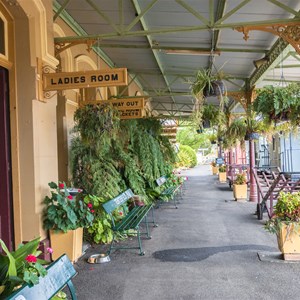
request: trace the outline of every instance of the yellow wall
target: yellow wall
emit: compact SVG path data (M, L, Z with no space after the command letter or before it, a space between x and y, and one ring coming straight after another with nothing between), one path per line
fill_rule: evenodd
M48 183L59 179L67 181L70 177L69 154L68 156L72 136L71 131L74 125L73 117L78 105L82 92L78 90L69 90L57 93L51 92L51 97L45 101L39 92L41 74L39 74L38 58L51 72L55 72L58 65L60 71L74 71L100 69L106 69L110 67L92 51L87 53L87 45L78 45L70 48L60 54L59 60L54 57L54 36L76 35L59 17L54 25L53 21L52 0L18 0L18 5L10 5L5 2L0 4L0 12L5 15L9 23L9 54L7 58L0 57L0 65L9 68L11 133L13 176L13 194L15 237L16 244L39 236L43 239L47 236L42 227L42 200L49 191ZM109 95L117 94L117 88L100 88L96 91L86 90L89 95L97 94L97 99L107 99ZM134 95L141 92L136 84L132 83L123 95ZM132 81L129 77L128 82Z

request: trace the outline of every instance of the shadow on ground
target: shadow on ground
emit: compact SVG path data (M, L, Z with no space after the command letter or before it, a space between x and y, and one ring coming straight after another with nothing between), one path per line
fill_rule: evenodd
M236 245L232 246L211 247L193 248L171 249L159 251L153 253L153 257L161 261L166 262L192 262L201 261L206 259L211 256L219 253L237 251L276 251L277 249L272 247L260 245Z

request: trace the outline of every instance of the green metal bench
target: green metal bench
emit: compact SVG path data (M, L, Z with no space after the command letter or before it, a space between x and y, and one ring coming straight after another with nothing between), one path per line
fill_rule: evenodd
M172 200L176 209L177 209L176 194L180 191L181 185L177 185L179 186L174 186L167 188L160 193L158 200L159 201L158 208L162 202L165 202L165 199L170 200ZM166 176L163 176L156 179L156 182L158 186L162 186L167 180Z
M129 189L124 192L118 196L111 200L103 204L103 207L110 216L112 224L112 229L114 233L112 241L109 249L108 254L110 254L113 249L140 249L140 255L144 255L145 253L142 248L141 238L141 234L146 234L149 239L151 238L149 232L149 228L147 220L147 215L149 211L153 208L152 204L141 206L134 206L128 213L124 208L124 204L134 196L134 195L131 189ZM116 233L123 233L129 230L136 230L137 237L138 241L138 247L127 247L119 246L115 247L113 246L115 239ZM115 222L113 215L114 210L121 208L124 214L124 218L119 222ZM146 233L140 231L140 224L143 223L146 225Z
M49 300L63 288L67 285L69 289L71 295L71 299L77 300L75 289L73 284L71 280L77 273L73 266L68 257L64 254L49 266L47 268L47 275L44 277L40 277L37 285L30 286L27 284L23 286L5 299L20 300Z

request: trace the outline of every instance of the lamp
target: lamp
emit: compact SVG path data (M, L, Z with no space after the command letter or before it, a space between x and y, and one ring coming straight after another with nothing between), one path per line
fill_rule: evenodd
M266 56L258 60L254 60L253 63L254 65L257 69L268 62L269 62L269 58Z

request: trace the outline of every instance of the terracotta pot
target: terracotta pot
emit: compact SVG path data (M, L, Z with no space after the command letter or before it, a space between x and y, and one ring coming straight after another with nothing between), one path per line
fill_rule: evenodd
M50 231L50 239L51 247L53 250L52 256L52 260L56 260L58 258L63 254L66 253L69 258L72 262L77 261L78 259L82 254L83 232L83 228L77 228L79 229L67 231L66 233L62 232L55 232L51 230Z
M227 173L225 172L219 172L219 181L222 183L226 183L227 181L227 175L226 177Z
M284 257L285 260L295 259L300 260L300 224L298 223L285 224L283 223L281 228L277 235L278 246L280 251L283 253Z
M247 198L247 184L240 185L234 184L233 187L234 199L235 197L236 201L245 201Z

